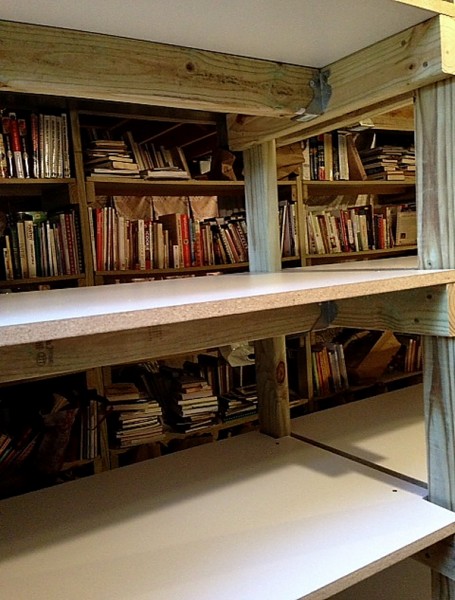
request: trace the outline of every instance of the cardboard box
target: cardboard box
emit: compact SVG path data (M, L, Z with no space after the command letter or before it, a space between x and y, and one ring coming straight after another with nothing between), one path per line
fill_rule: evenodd
M384 332L370 332L366 335L352 342L347 344L345 348L346 362L351 383L363 383L379 379L385 371L393 358L399 350L401 345L391 330Z

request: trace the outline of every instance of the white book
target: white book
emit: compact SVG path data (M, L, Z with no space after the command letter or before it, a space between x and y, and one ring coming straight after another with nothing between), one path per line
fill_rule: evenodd
M69 147L68 124L67 119L67 114L62 112L61 117L61 124L62 146L63 168L63 177L68 178L71 176L70 162Z
M145 228L144 230L145 225L143 219L138 219L137 224L137 230L138 256L139 270L145 270L146 266L145 243Z
M346 134L338 133L338 147L339 169L339 176L340 180L349 180L349 170L348 155Z
M34 226L32 220L25 220L24 223L25 238L25 242L27 261L29 274L27 275L30 277L37 277L36 260L35 248L34 235Z

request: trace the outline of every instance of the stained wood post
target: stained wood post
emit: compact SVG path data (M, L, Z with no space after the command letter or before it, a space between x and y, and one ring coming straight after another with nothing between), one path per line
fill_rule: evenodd
M418 90L416 101L416 161L419 259L421 266L428 269L455 268L455 79L451 78ZM424 392L429 480L429 500L452 511L455 507L455 339L426 336L424 340ZM455 571L450 579L433 571L432 584L433 600L446 600L455 599Z
M248 231L250 272L273 272L281 269L281 259L279 233L276 155L275 142L271 141L251 148L244 152L245 188ZM281 336L255 342L256 373L259 404L260 430L264 433L277 437L290 434L289 393L287 374L285 336Z

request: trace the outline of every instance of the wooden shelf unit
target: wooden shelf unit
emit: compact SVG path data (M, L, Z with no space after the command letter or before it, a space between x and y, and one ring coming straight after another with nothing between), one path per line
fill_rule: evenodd
M321 600L455 533L453 506L453 427L453 391L448 374L453 354L453 288L455 277L453 245L453 186L445 164L455 164L453 132L455 86L442 56L454 28L449 16L430 22L414 36L418 49L397 34L333 65L330 70L336 84L327 111L320 109L314 128L333 120L342 121L341 114L372 110L416 89L419 229L419 261L423 269L295 269L281 273L276 208L275 137L295 132L292 109L283 110L273 97L274 106L262 106L251 121L256 125L280 115L281 122L253 132L247 119L237 119L231 134L244 153L246 208L252 227L250 273L213 278L79 288L0 296L0 380L9 382L64 373L223 344L241 337L256 340L261 433L254 433L1 502L4 533L0 542L3 592L11 598L93 598L110 598L121 591L124 598L150 594L155 598L191 598L235 597ZM395 322L401 329L427 335L424 396L429 460L428 496L423 488L291 437L283 336L339 322L353 324L359 319L378 329ZM11 87L33 93L54 81L54 93L73 94L94 82L87 60L87 68L66 74L54 66L42 79L13 77ZM171 95L146 84L142 93L118 89L100 70L101 85L91 95L149 103L153 99L165 104ZM217 88L203 104L225 112L254 113L254 102L237 95L224 99ZM444 556L431 564L435 570L434 599L444 600L455 589L453 568L444 565ZM12 49L29 34L30 49L40 41L39 32L11 24L10 74L27 66ZM302 107L302 92L320 71L309 68L296 95ZM68 53L66 34L61 33L45 43ZM95 56L91 35L75 38ZM37 362L37 345L46 342L49 354ZM426 42L431 55L421 68L420 51ZM186 107L198 102L190 85ZM388 49L391 56L382 70L376 68ZM138 48L131 40L119 40L123 48ZM100 36L99 48L112 41L106 36ZM355 66L362 80L348 77ZM223 82L235 80L226 73ZM353 85L358 92L351 102ZM180 95L175 105L186 102Z

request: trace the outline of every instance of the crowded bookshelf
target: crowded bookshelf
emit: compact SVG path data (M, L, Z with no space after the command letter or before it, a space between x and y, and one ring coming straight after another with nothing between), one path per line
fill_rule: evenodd
M453 584L451 567L443 565L455 527L449 491L452 440L444 422L451 416L450 358L453 343L452 290L455 280L449 230L453 192L438 145L453 159L453 128L435 124L453 121L453 84L436 38L451 46L452 17L438 16L371 45L332 66L333 90L328 102L308 124L303 109L284 110L273 101L259 110L256 99L218 88L232 83L239 71L257 73L262 63L242 57L222 60L223 76L211 91L208 76L205 100L188 85L178 94L170 76L165 92L146 85L142 93L121 77L113 84L97 63L114 51L134 58L138 42L145 62L164 48L146 42L3 22L10 88L4 92L9 121L21 118L21 102L36 114L69 115L70 177L27 177L22 144L22 171L6 172L2 182L6 234L3 248L5 292L0 298L2 362L0 372L2 391L30 384L29 402L39 386L73 377L71 392L76 388L84 459L90 461L107 442L106 422L121 451L133 440L144 441L140 429L159 437L166 419L182 434L209 424L221 405L227 424L239 406L259 423L259 429L110 471L2 500L3 538L2 586L7 597L78 598L96 590L97 597L151 595L155 598L233 597L326 599L416 554L434 570L433 599L441 600ZM307 227L304 211L305 186L335 185L340 182L293 180L277 184L276 145L317 136L329 126L344 130L343 114L369 111L411 99L415 98L418 258L405 256L379 264L366 261L307 266L302 260ZM384 470L373 457L357 460L356 449L340 450L330 435L320 441L300 418L292 424L285 339L333 327L386 331L424 337L422 390L427 422L428 477L409 478L405 464ZM166 104L206 123L208 116L191 112L210 109L226 116L229 144L215 172L233 173L232 153L241 152L243 180L197 178L183 139L161 144L150 130L140 137L130 121L176 122L162 117ZM213 225L236 239L213 264L198 264L205 251L190 249L196 204L170 211L177 233L168 232L164 247L146 240L146 223L159 221L157 196L207 196L208 189L222 211ZM17 49L30 52L35 45L40 52L67 53L71 44L92 57L79 68L42 74L52 82L53 97L44 95ZM410 35L433 53L419 77L378 75L374 62L392 51L408 61L422 50L402 41ZM29 220L38 233L34 211L41 211L46 235L34 237L35 259L47 250L46 270L29 273L34 261L21 262L20 246L13 247L18 224ZM244 339L254 345L254 389L244 366L230 373L218 354ZM70 393L55 386L34 415L39 419L64 413L65 432L77 416L67 408ZM347 83L337 82L337 69L347 69L353 60L362 73L357 100L346 106L338 95ZM321 69L279 65L281 81L297 76L308 83L308 99L299 87L298 100L315 109L311 90ZM113 144L86 143L97 117L115 120ZM16 460L26 461L38 443L31 422ZM122 214L131 198L144 198L145 215L130 217ZM73 254L75 274L56 269L70 264L65 237L82 248ZM165 412L155 396L159 385L171 400ZM203 151L197 160L200 177L211 171ZM247 226L248 262L241 234L243 218ZM406 185L410 182L372 181L371 185ZM242 360L249 365L251 350L241 347ZM282 269L283 255L299 263ZM188 74L197 71L197 62L186 61ZM92 68L106 85L94 86ZM120 219L137 222L129 232ZM199 267L203 272L223 275L194 277ZM92 434L99 425L104 430L100 439ZM383 61L393 70L399 59ZM250 85L251 93L261 93L261 86ZM185 356L184 368L172 359ZM2 451L12 440L1 437ZM235 272L223 273L226 262ZM340 364L340 349L332 348ZM117 136L124 120L127 130ZM178 539L168 534L177 527Z

